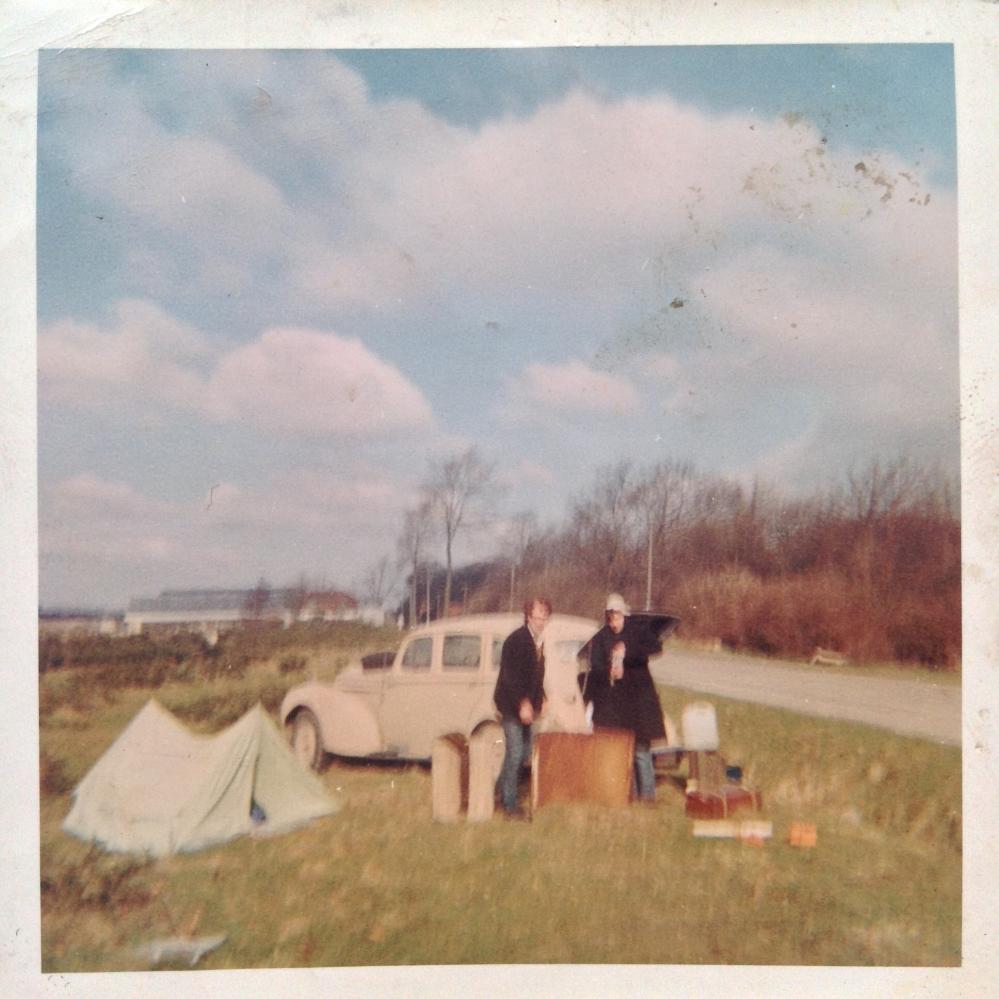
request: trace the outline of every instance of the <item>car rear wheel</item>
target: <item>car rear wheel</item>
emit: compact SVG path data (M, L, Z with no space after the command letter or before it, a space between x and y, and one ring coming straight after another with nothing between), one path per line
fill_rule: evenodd
M321 769L325 758L318 719L308 708L302 708L295 714L291 735L291 743L294 754L305 766L317 772Z

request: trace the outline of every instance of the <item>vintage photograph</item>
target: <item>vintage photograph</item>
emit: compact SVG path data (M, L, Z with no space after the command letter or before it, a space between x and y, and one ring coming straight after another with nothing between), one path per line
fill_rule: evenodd
M45 48L38 55L37 168L38 713L41 970L47 973L461 965L646 965L956 967L962 963L962 591L955 46L911 44L634 45L378 49Z

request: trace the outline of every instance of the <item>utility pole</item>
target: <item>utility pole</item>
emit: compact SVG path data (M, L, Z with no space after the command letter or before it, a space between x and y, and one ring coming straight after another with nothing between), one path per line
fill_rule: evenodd
M652 575L653 561L653 528L650 522L648 530L647 563L646 593L645 608L646 611L651 610Z

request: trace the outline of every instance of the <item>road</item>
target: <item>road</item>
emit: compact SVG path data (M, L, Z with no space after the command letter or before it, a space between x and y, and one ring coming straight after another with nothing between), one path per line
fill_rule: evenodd
M821 666L810 666L728 654L673 649L668 646L665 654L650 664L654 679L663 685L786 709L815 716L859 722L948 745L961 745L961 686L935 682L930 678L915 679L879 675L861 676L832 672Z

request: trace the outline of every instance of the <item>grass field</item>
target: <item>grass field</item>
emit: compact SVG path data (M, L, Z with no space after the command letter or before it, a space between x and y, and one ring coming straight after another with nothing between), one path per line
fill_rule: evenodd
M775 837L760 847L736 841L695 840L683 811L682 774L660 784L657 806L610 809L553 806L539 811L533 822L439 825L430 820L430 771L418 766L331 763L322 780L344 803L340 813L282 837L239 840L201 853L150 860L109 855L60 831L72 788L154 691L138 688L115 690L88 685L83 671L61 670L42 676L41 758L42 971L51 972L130 970L147 967L132 951L157 937L226 934L223 945L200 961L199 968L231 968L488 963L656 963L887 965L958 965L961 957L961 751L856 725L811 719L778 710L715 699L724 756L743 767L746 782L761 788ZM219 730L259 698L271 712L294 679L270 665L252 667L241 677L165 685L154 694L198 731ZM817 824L819 841L813 850L788 846L787 827L795 819ZM665 689L663 705L675 719L692 695Z

